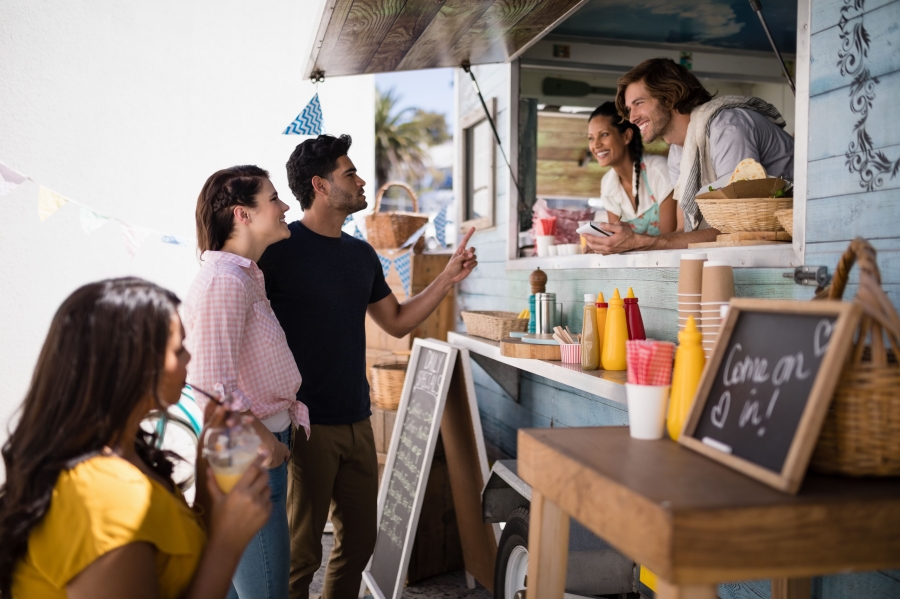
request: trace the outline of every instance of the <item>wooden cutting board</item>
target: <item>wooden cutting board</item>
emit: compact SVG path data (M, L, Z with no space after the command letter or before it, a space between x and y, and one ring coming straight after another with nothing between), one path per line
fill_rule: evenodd
M541 345L524 343L521 339L507 338L500 342L501 355L505 357L559 361L561 360L561 353L559 345Z
M792 239L791 234L785 231L773 231L771 232L740 232L725 234L721 234L717 236L717 242L730 241L759 240L778 241L789 241Z
M711 248L737 247L748 246L773 245L781 245L788 244L789 242L762 240L738 240L734 241L722 241L698 243L692 243L688 244L688 249Z

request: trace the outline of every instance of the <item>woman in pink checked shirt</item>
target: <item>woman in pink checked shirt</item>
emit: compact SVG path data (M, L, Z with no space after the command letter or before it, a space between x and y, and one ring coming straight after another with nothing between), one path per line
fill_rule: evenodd
M203 264L188 293L184 306L185 343L193 357L188 367L188 381L203 389L219 389L232 398L232 409L253 414L257 431L271 455L268 465L273 507L269 522L259 532L245 551L232 582L229 599L284 599L288 597L290 543L285 503L292 424L302 430L301 434L309 434L309 420L306 406L294 398L301 383L301 377L280 325L267 300L263 275L256 263L268 246L291 236L284 217L289 207L280 200L265 170L255 166L237 166L215 172L205 183L198 198L196 210L197 238ZM202 408L204 398L197 396Z

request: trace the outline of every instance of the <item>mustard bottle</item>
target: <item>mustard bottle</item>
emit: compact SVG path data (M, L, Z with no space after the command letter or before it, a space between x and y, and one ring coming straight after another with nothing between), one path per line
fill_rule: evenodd
M602 365L605 370L620 371L626 371L626 342L628 338L627 326L623 300L620 295L618 289L614 289L614 296L609 300L609 304L605 326L601 358Z
M701 334L697 329L694 317L690 315L683 331L678 334L679 344L675 354L674 369L667 418L667 430L671 438L677 442L691 407L705 364L705 358L701 342Z
M597 370L600 366L600 354L601 348L598 335L597 320L597 312L593 294L584 294L583 323L581 342L581 358L583 370Z
M603 293L601 292L597 294L595 305L596 309L597 323L598 335L601 351L603 342L608 308L608 304L605 300Z

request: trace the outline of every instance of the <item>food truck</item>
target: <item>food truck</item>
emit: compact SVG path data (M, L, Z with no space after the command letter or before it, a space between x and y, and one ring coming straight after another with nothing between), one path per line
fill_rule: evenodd
M738 297L807 300L827 281L850 240L865 236L877 251L882 283L894 306L898 305L900 239L895 222L900 204L900 129L895 102L900 95L900 0L801 0L763 3L761 20L752 3L718 0L450 0L326 0L303 72L326 85L330 77L443 67L456 68L455 166L453 178L459 228L476 227L471 244L478 248L479 266L457 291L458 310L519 312L528 307L530 275L539 267L547 276L546 289L556 294L561 324L580 331L583 294L633 289L638 295L648 338L677 340L676 288L681 254L691 250L634 251L613 255L570 252L536 256L533 222L536 207L563 218L568 213L594 221L603 171L587 149L588 114L601 103L615 98L617 78L645 59L665 56L690 69L711 93L760 97L779 109L794 140L793 218L784 235L770 243L725 243L703 249L711 259L732 264ZM621 383L572 371L560 373L502 358L495 344L463 333L462 322L450 340L472 353L477 399L486 443L495 457L515 460L520 428L624 425L629 421ZM571 536L588 558L569 561L572 594L591 595L647 591L631 562L597 539L579 532ZM517 535L527 537L528 488L515 474L515 462L498 460L484 494L487 521L512 522ZM878 571L816 578L812 584L815 598L900 597L900 575ZM521 543L504 552L496 570L524 585L528 549ZM770 597L767 580L721 585L719 597ZM645 153L666 155L667 145L657 142L645 145ZM504 599L520 596L521 587L507 589ZM855 292L853 279L846 296Z

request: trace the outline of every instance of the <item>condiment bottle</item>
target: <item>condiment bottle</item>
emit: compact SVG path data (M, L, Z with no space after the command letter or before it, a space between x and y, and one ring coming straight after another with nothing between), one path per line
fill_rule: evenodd
M597 324L597 312L593 294L584 294L583 323L581 341L581 350L582 366L583 370L597 370L600 366L600 354L601 348Z
M608 303L606 302L602 292L597 294L595 306L596 306L597 321L598 337L602 351L602 346L604 337L606 320L607 319Z
M677 441L691 407L705 364L705 357L701 342L702 335L697 329L694 317L690 315L683 331L678 334L679 344L675 355L673 376L667 416L667 428L669 435L673 440Z
M628 338L632 340L645 340L646 336L638 301L634 294L633 289L629 287L624 303L624 308L626 316L626 320L628 333Z
M530 314L528 328L528 332L533 335L536 331L536 305L535 294L540 293L544 293L546 290L547 275L539 267L530 274L531 295L529 297L529 306Z
M603 368L607 370L620 371L626 370L626 342L628 338L627 326L623 300L620 296L618 289L615 289L613 297L609 301L607 316L605 327L601 358Z

